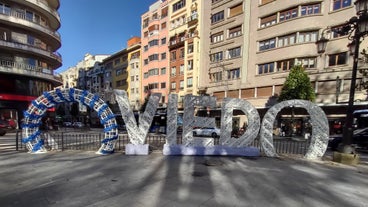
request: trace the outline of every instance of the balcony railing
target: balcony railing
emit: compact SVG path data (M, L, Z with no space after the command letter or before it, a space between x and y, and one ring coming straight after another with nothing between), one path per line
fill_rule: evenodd
M0 39L0 46L2 46L19 49L35 52L41 55L43 55L53 59L55 59L60 63L62 62L62 58L60 54L57 52L51 52L44 49L35 45L29 44L27 42L23 43L6 41Z
M25 0L39 6L40 7L45 10L52 14L53 14L53 15L60 23L60 16L58 12L49 6L48 2L45 0Z
M16 19L21 19L36 25L40 27L39 29L44 32L51 35L60 41L61 40L60 35L57 31L51 31L53 30L40 22L34 21L34 19L26 16L26 14L17 12L17 11L11 9L9 10L0 10L0 18L2 14L3 15L18 18ZM22 24L20 23L23 23L18 21L17 23ZM31 25L27 25L25 26L29 26ZM9 20L10 22L10 19Z
M62 82L62 79L60 75L53 75L53 71L49 69L31 65L7 60L1 60L0 58L0 71L12 73L16 74L32 76L37 77L39 77L51 80L56 81Z

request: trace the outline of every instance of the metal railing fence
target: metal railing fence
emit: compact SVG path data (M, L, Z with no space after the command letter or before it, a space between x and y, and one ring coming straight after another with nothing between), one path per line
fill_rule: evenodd
M105 134L102 133L94 133L72 132L53 132L49 133L46 133L42 135L46 149L51 150L76 150L97 151L100 147ZM277 154L300 154L304 155L307 151L310 144L310 140L277 139L274 139L273 143ZM149 134L146 139L146 144L149 144L150 151L162 151L163 147L166 142L166 136L162 134ZM126 146L129 142L129 138L127 134L119 134L118 138L115 144L115 151L124 151ZM26 150L25 144L21 142L22 138L22 134L21 131L17 131L16 136L16 150L23 151L21 150ZM259 149L263 155L263 150L260 143L259 139L256 139L249 145ZM182 137L178 133L177 143L182 145ZM214 142L216 146L219 142L219 138L215 138Z

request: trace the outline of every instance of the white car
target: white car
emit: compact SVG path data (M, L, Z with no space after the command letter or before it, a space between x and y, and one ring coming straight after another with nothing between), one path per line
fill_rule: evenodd
M220 135L220 129L219 129L215 127L203 127L201 128L197 128L193 129L193 136L203 136L216 138L217 137Z

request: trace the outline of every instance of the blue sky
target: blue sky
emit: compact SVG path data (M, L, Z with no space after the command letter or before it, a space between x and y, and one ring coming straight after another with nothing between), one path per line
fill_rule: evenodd
M127 40L133 36L140 36L141 20L141 15L149 10L149 6L158 1L156 0L79 0L60 0L60 5L59 12L61 19L61 26L58 31L61 36L62 45L58 52L62 55L63 61L63 65L55 72L60 72L65 70L70 67L75 66L84 56L87 52L93 55L104 54L113 54L125 48Z

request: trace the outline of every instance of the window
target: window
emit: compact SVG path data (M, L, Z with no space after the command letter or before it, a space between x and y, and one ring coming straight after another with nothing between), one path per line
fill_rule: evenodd
M8 5L1 3L0 4L0 13L3 14L10 15L11 10L9 5Z
M148 45L145 45L144 47L144 51L148 51Z
M342 53L334 54L329 55L329 66L343 65L347 63L347 53L345 52Z
M158 39L154 39L154 40L149 41L148 45L149 43L149 47L151 47L155 46L159 44L159 40Z
M185 50L186 49L182 48L180 50L179 58L184 58L185 54Z
M139 81L139 77L140 76L136 75L136 79L134 80Z
M241 25L234 27L230 29L229 30L229 38L232 38L240 36L242 33L242 29Z
M238 79L240 78L240 68L234 68L236 69L232 69L227 71L227 76L229 77L227 77L229 80Z
M261 18L260 23L260 27L262 28L270 26L277 23L277 14L275 14L273 15Z
M118 65L121 61L120 58L114 60L114 65Z
M116 76L118 76L122 74L123 72L123 70L121 69L117 69L116 72Z
M161 45L165 45L166 43L166 38L162 38L161 41Z
M220 72L215 72L211 74L211 78L210 76L212 82L217 82L222 81L222 71L218 71Z
M154 69L150 69L148 72L149 77L150 76L159 75L159 69L157 68L152 68Z
M224 20L224 11L221 11L217 13L212 15L211 19L211 23L213 24L218 22Z
M184 7L185 7L186 1L185 0L181 0L177 2L178 3L173 4L172 8L173 12L174 12Z
M167 17L168 15L168 7L167 7L161 10L161 18Z
M144 59L144 65L147 65L148 63L148 59Z
M171 90L175 90L176 88L176 82L172 82L171 85Z
M149 22L149 18L147 18L143 20L143 28L149 27L148 26ZM148 36L148 33L147 34Z
M188 49L187 53L189 54L193 53L194 47L193 43L188 43Z
M351 5L351 0L333 0L333 10L337 10L347 7Z
M158 83L151 83L153 84L148 84L148 88L151 89L158 89Z
M188 70L193 70L193 60L188 60L187 64L188 64L187 68L188 66Z
M159 59L159 55L157 54L153 54L148 57L149 58L149 62L150 61L158 60Z
M223 60L223 52L221 51L222 52L218 52L210 55L210 58L211 62L217 62Z
M148 72L146 72L145 71L144 76L145 79L149 77Z
M306 5L301 7L301 16L311 15L316 14L320 14L321 12L321 4L314 4L312 5Z
M298 58L296 61L296 65L300 65L302 66L306 69L316 68L316 57L306 57L304 58Z
M298 39L298 43L314 42L317 41L317 37L318 33L317 31L313 31L309 32L303 32L299 33Z
M172 51L170 54L170 59L171 61L175 61L176 59L176 51Z
M233 48L228 50L228 54L227 59L229 59L239 57L241 56L241 47L235 47L237 48Z
M193 86L193 78L191 77L187 79L187 86L188 88Z
M161 68L161 75L167 74L166 73L166 68L164 67L165 68Z
M180 80L180 89L184 89L184 81L182 80Z
M232 17L242 13L243 11L243 6L241 2L240 4L239 4L235 6L230 8L229 15L229 17Z
M277 70L280 71L287 71L291 69L294 65L294 61L296 60L292 59L288 59L286 60L278 61L277 64Z
M264 41L259 42L259 51L262 51L274 48L276 47L276 40L275 38L271 38L273 39L269 39Z
M171 68L171 76L176 76L176 67L174 66L172 67Z
M162 88L160 89L165 89L166 87L166 82L162 82L160 87Z
M282 47L290 45L295 44L296 40L296 34L290 34L292 35L288 35L281 37L278 38L278 47Z
M332 33L332 37L335 38L336 38L348 35L349 31L344 29L344 27L345 26L342 25L338 26L331 28Z
M214 43L218 42L223 41L223 32L219 32L221 33L218 33L211 35L211 42Z
M273 62L271 63L267 63L258 65L258 72L259 76L261 74L273 73L274 71L274 64Z
M298 8L294 8L289 10L281 12L280 12L279 16L279 20L280 22L285 21L290 19L295 18L298 16Z
M161 53L161 60L165 60L166 58L166 53Z
M184 64L181 64L180 67L179 72L180 70L180 75L183 75L184 73Z

